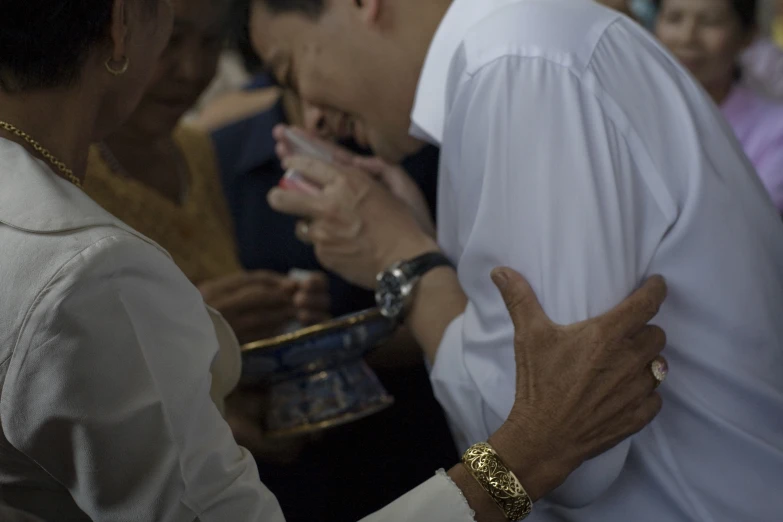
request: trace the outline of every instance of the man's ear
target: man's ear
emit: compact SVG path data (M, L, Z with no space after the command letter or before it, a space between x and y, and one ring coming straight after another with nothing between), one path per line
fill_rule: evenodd
M127 55L128 22L127 13L127 4L125 0L114 0L114 6L112 12L112 19L110 29L110 35L112 42L112 52L111 59L113 62L120 63L126 59Z
M356 7L361 10L361 13L363 21L368 24L376 24L380 15L382 0L354 0Z

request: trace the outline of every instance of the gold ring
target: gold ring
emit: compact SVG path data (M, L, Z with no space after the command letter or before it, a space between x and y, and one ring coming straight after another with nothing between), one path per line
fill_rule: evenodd
M651 372L653 376L656 381L656 388L662 384L667 377L669 369L668 364L665 358L659 356L651 362L650 367Z

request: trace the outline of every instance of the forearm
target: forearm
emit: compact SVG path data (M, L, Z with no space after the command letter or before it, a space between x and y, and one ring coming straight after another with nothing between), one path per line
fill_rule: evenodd
M422 350L429 364L433 364L445 332L451 323L464 312L467 305L467 297L460 284L456 269L448 266L443 266L432 269L422 276L415 288L413 302L404 323ZM380 260L376 267L376 271L386 270L396 262L411 260L425 254L441 250L435 239L418 229L397 240L394 245Z
M426 274L419 283L411 310L406 322L416 340L422 348L429 364L434 362L445 331L454 320L466 310L467 298L461 287L455 270L450 267L440 267Z
M462 464L457 464L448 472L449 482L442 477L435 477L410 492L382 510L366 518L362 522L393 522L426 520L430 522L506 522L505 515L489 494ZM536 439L516 424L508 422L489 438L488 442L495 449L505 465L514 473L526 489L531 501L535 501L562 481L569 464L564 462L561 453L553 456L536 443Z
M403 325L395 332L394 336L369 354L366 358L367 361L373 369L377 369L381 368L388 369L408 368L421 365L423 360L422 351L416 340L408 327Z

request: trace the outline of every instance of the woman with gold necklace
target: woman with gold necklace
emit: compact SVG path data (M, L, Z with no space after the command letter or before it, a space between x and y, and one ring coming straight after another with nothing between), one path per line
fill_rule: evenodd
M238 446L210 397L210 369L219 350L238 351L236 340L221 317L205 307L201 295L161 248L101 208L82 191L90 143L103 140L134 108L169 37L172 21L171 4L162 0L37 0L6 0L0 23L0 278L3 284L0 312L0 501L47 521L230 521L281 522L284 518L273 495L261 484L252 458ZM666 374L650 374L649 362L663 349L663 333L648 324L664 298L665 284L656 278L616 309L587 323L564 327L550 323L524 279L505 268L494 275L518 328L516 347L520 373L515 406L507 423L485 443L475 445L458 466L438 475L367 521L491 522L523 517L534 501L559 484L582 462L645 426L661 407L654 389Z

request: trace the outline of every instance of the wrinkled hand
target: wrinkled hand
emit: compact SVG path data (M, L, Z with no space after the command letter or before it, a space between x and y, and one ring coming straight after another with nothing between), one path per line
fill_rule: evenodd
M379 181L393 194L406 203L424 231L435 237L435 229L428 203L418 186L403 168L398 165L390 165L378 157L370 157L358 155L335 143L321 139L309 132L296 128L290 128L295 132L299 133L329 152L334 162L340 165L357 167L365 171ZM280 159L284 160L293 155L291 146L288 142L284 131L285 125L278 125L272 133L277 141L276 151ZM438 173L432 172L433 177Z
M661 409L661 400L655 389L656 383L649 366L659 355L666 343L665 333L659 328L647 324L657 313L666 295L666 285L660 276L653 277L631 296L605 315L569 326L561 326L551 322L541 307L533 291L523 277L508 268L493 271L493 279L503 296L515 327L515 345L517 372L517 390L515 402L507 423L489 441L517 475L533 499L537 499L562 483L568 475L583 462L608 450L647 425Z
M315 194L277 188L269 192L269 205L277 211L301 217L307 221L307 226L298 226L298 235L314 245L316 255L324 267L335 272L351 283L368 288L374 288L376 274L398 261L411 258L424 253L439 250L434 239L423 230L406 205L370 175L357 167L341 166L303 157L287 157L284 162L285 168L294 168L310 181L322 187L321 193Z
M220 312L231 326L242 344L276 335L288 323L296 318L298 311L293 299L299 288L299 284L279 274L269 271L254 271L239 273L208 281L198 286L206 303Z
M331 318L330 312L331 300L329 293L329 283L325 274L320 272L315 272L310 274L307 278L297 282L298 284L297 290L293 297L293 303L296 309L296 318L298 322L305 326L321 323Z

